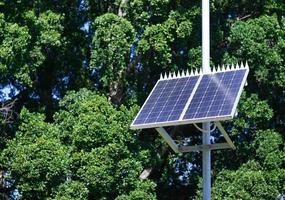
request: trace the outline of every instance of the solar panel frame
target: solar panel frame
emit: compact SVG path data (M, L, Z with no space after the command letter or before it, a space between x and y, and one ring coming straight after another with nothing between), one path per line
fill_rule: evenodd
M150 97L156 86L160 80L158 81L140 110L136 117L133 121L130 128L133 129L140 129L153 128L162 127L173 126L190 124L194 123L211 122L220 121L224 121L229 120L233 118L241 95L245 84L246 82L249 71L247 64L244 68L243 64L241 67L231 68L233 69L214 70L209 73L199 75L199 79L196 83L195 87L194 87L196 90L193 89L192 93L187 101L191 102L194 95L200 83L200 82L204 75L209 75L221 72L233 71L238 70L246 70L244 75L238 92L233 105L231 113L228 115L224 115L212 117L206 117L199 119L183 119L184 115L187 110L189 105L186 104L183 111L180 116L179 120L161 122L157 122L144 124L139 124L135 125L134 123L136 119L139 115L140 113L143 109L146 103Z

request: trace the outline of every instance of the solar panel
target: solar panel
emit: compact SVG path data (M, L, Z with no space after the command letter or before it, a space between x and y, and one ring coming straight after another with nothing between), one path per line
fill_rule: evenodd
M165 77L160 79L155 86L130 127L134 129L145 128L150 128L203 122L208 121L219 121L233 118L234 113L249 71L248 66L244 67L242 64L242 67L236 66L236 68L215 70L207 74L184 74L177 77Z
M242 70L237 70L204 75L186 112L183 119L202 119L217 117L224 117L233 115L234 106L245 75L247 71L246 68Z
M184 108L198 80L199 76L191 76L187 77L175 78L167 80L159 80L151 93L149 97L146 101L138 115L134 121L133 125L142 124L147 124L160 122L180 120L179 119Z

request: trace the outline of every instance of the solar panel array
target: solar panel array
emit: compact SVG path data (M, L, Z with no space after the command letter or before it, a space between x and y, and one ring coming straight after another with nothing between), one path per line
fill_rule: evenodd
M196 123L208 121L214 121L230 119L232 118L248 74L248 66L243 66L230 69L223 69L215 70L208 74L183 74L176 77L163 77L159 80L141 109L130 127L134 129L168 126L191 123Z

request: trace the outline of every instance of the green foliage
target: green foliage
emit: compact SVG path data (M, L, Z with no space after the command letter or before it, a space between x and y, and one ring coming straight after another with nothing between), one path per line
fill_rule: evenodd
M128 60L130 59L130 50L131 46L134 41L134 31L132 25L128 21L123 18L116 15L107 13L107 14L101 16L96 19L93 25L95 32L92 42L92 51L90 67L96 69L99 74L100 80L104 87L109 87L119 78L123 79L121 74L125 74L127 67Z
M262 84L262 86L284 86L285 81L284 76L285 70L283 66L284 62L284 54L281 52L284 51L284 41L285 37L283 28L284 24L280 24L276 16L266 16L266 15L256 19L252 19L245 22L241 21L234 24L233 28L231 30L231 34L229 39L230 45L230 50L229 54L233 53L231 57L226 54L225 59L228 60L233 60L233 57L240 59L246 59L249 61L252 71L254 77L258 83Z
M222 170L217 176L213 188L213 199L276 199L278 195L282 193L284 189L284 168L282 168L285 158L285 154L282 137L280 134L271 130L267 130L263 131L258 131L255 138L250 146L254 149L254 157L255 161L251 160L244 164L236 171L228 170Z
M129 142L133 143L133 139L131 134L128 130L128 126L131 119L129 114L123 115L125 114L123 110L121 112L116 110L107 99L106 97L97 95L87 90L82 90L78 93L72 92L61 101L60 105L63 109L62 111L56 114L55 119L59 126L61 133L60 137L72 145L79 150L91 151L91 149L105 145L109 143L120 143Z
M50 11L40 14L38 18L33 12L29 11L22 14L25 22L23 24L19 24L11 22L7 22L4 15L0 13L0 23L1 29L0 36L1 40L0 55L0 68L3 84L8 79L15 79L27 86L32 86L36 71L42 65L45 60L45 54L48 48L62 45L61 40L62 28L61 24L62 17Z
M156 56L154 56L153 60L149 60L149 62L153 62L155 67L159 65L157 64L162 64L165 69L166 65L167 65L171 63L171 48L169 47L169 43L173 42L174 40L168 29L172 27L175 28L175 24L173 24L170 20L168 24L161 25L161 24L151 26L147 28L139 44L138 51L147 52L151 50L152 50L156 53L152 53ZM148 56L149 53L144 53Z
M121 145L115 144L110 144L103 147L96 148L91 152L81 156L81 162L84 164L77 170L77 175L82 181L87 183L90 190L98 197L104 197L110 199L127 190L133 190L135 185L133 184L138 180L134 177L138 177L140 172L142 171L142 167L140 163L134 161L130 158L128 158L130 153L126 148Z
M137 187L136 190L130 192L130 194L126 195L125 194L117 197L115 200L154 200L156 199L156 195L153 193L155 186L152 182L148 181L143 181L145 182L139 182Z
M67 181L58 187L58 191L56 191L56 194L54 198L50 198L50 199L57 200L83 200L88 199L88 190L85 185L84 183L77 181Z
M142 161L149 164L151 157L150 153L135 141L134 133L129 130L129 125L134 115L134 110L128 110L124 107L117 109L112 106L108 101L106 97L100 96L87 90L82 90L78 93L72 92L63 99L60 104L63 110L55 116L61 134L60 139L73 147L73 151L72 155L73 159L72 170L76 178L87 184L88 189L92 193L88 195L109 199L113 199L116 196L136 189L139 174L143 169Z
M31 81L27 72L29 72L29 66L25 63L25 59L24 59L31 37L28 32L28 28L23 26L19 26L18 24L8 23L4 22L4 15L2 14L0 15L1 29L1 38L0 59L1 57L0 70L3 78L7 78L4 75L10 74L8 73L12 71L12 74L18 78L25 83L30 83ZM26 51L23 51L24 48Z
M225 171L221 172L220 177L217 177L215 184L213 188L213 199L242 199L246 200L253 199L276 199L279 193L273 180L277 177L266 177L264 172L263 172L258 164L252 161L249 162L242 166L239 170L230 172L231 171Z
M250 96L246 95L242 96L241 98L241 102L239 108L239 112L243 114L244 116L242 117L246 117L250 120L254 120L253 123L254 124L262 125L263 124L269 121L270 121L273 116L273 111L268 104L268 102L263 100L264 101L260 100L256 94L251 94Z
M129 130L129 124L134 115L133 109L128 110L123 106L118 109L113 107L106 97L100 96L90 91L84 89L78 92L70 92L60 103L62 109L56 114L54 123L48 123L44 121L45 119L44 115L30 113L26 108L22 109L20 120L20 125L14 139L8 142L7 147L2 154L3 162L3 166L7 167L9 175L9 180L14 183L23 199L39 199L43 198L60 199L85 199L92 197L107 199L113 199L117 196L130 193L131 196L137 197L142 195L139 188L144 188L144 190L150 192L149 197L154 199L154 183L148 182L141 184L138 178L144 168L145 164L150 164L151 155L149 151L135 140L134 132Z
M201 66L202 64L202 59L201 54L202 56L202 51L201 47L196 47L198 48L193 48L189 50L188 55L189 53L188 57L189 55L189 60L187 64L190 68L194 69L198 66Z
M5 159L5 165L9 170L10 182L17 182L17 188L20 190L22 198L27 199L38 199L49 196L52 192L52 188L57 186L65 180L68 172L68 168L70 161L67 155L69 151L67 147L62 145L59 139L56 137L59 133L57 128L43 121L43 116L41 115L29 113L25 108L21 113L21 120L23 120L23 125L19 127L19 131L16 133L16 137L7 144L8 148L4 150L2 155Z
M28 25L30 25L32 30L38 33L37 42L39 44L44 45L48 45L46 46L47 48L49 44L51 46L55 46L59 47L62 43L61 32L63 31L63 27L61 24L62 19L63 21L63 17L50 11L45 12L40 14L38 18L33 11L29 11L25 13L24 14L24 19L27 20Z
M273 111L269 106L267 101L263 101L255 94L251 94L249 95L245 93L243 93L238 109L238 116L239 117L234 120L234 127L233 134L240 134L240 133L243 129L248 128L253 134L255 130L256 131L257 127L261 128L266 127L264 128L268 127L273 116Z
M279 133L274 132L270 130L267 130L263 131L258 131L255 139L253 143L253 145L256 149L256 159L260 161L260 162L265 169L269 169L273 170L274 169L278 169L282 168L282 164L284 164L285 158L285 154L282 137Z
M173 65L174 58L173 51L177 52L181 49L177 49L175 47L179 48L179 44L174 44L181 40L185 40L191 35L192 29L192 23L187 19L187 15L183 15L177 12L171 12L168 19L162 23L149 26L146 28L138 45L138 52L144 56L144 64L148 68L149 66L162 68L162 70L169 70L169 65ZM150 56L153 59L145 59Z

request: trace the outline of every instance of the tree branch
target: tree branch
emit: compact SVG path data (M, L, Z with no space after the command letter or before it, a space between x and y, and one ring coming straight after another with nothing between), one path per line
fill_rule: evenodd
M123 9L125 5L128 1L129 0L122 0L119 7L118 12L118 16L123 17L124 17L126 13L125 13L124 9Z
M2 115L4 122L5 123L12 123L13 121L13 115L14 113L12 109L14 107L16 100L16 99L7 103L2 103L0 110L0 114Z

